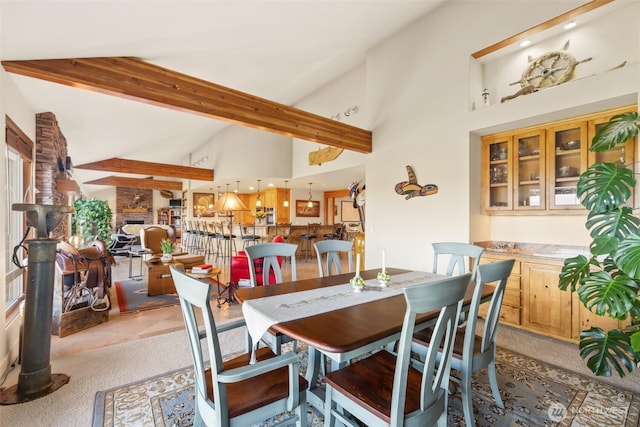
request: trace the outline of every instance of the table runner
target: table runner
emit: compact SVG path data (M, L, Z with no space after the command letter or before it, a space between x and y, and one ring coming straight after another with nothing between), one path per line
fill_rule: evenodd
M444 278L444 276L432 273L416 271L394 275L386 287L381 287L376 279L365 280L365 290L356 293L349 283L310 290L254 299L243 302L242 309L249 333L255 346L259 342L264 333L275 324L306 317L394 296L402 293L405 287L424 283Z

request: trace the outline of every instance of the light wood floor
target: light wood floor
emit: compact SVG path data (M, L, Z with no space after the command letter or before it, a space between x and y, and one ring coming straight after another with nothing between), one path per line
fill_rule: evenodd
M179 306L168 307L130 314L120 315L114 286L111 291L112 306L107 322L61 338L52 335L51 352L51 357L77 353L88 350L179 330L185 327ZM240 305L236 303L230 303L218 308L213 304L214 317L217 321L221 321L242 316ZM297 260L297 278L300 279L318 276L316 257L307 261ZM125 257L116 257L117 264L113 267L113 282L128 278L129 266L129 259ZM219 279L224 283L228 282L229 270L229 262L216 263L215 259L208 261L224 270ZM291 274L290 265L285 263L283 270L283 280L288 281ZM134 258L133 271L137 272L139 260Z

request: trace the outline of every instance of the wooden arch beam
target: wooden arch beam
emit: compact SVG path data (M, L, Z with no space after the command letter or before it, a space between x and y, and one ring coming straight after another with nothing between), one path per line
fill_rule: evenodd
M9 72L79 88L139 101L180 111L190 112L233 123L367 154L372 151L372 133L368 131L282 104L235 90L158 66L133 57L97 57L90 58L8 61L2 61L5 70Z
M160 163L133 160L118 158L111 158L95 162L78 165L73 166L77 169L83 169L124 173L148 175L207 181L214 181L214 170L210 169Z

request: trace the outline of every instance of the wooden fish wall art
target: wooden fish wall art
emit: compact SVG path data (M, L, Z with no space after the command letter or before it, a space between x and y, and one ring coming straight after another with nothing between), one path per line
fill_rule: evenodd
M426 196L434 194L438 192L438 187L434 184L429 184L422 186L418 184L415 174L411 166L405 166L408 174L409 180L400 182L395 186L395 190L397 194L401 195L405 195L405 199L409 199L418 196Z

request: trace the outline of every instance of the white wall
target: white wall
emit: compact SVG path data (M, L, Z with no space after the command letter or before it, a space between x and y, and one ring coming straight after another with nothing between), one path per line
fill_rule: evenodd
M479 68L470 62L471 53L571 9L581 3L561 2L516 2L485 1L480 2L449 2L371 51L367 59L367 107L374 135L374 150L366 164L367 192L366 267L379 266L382 248L386 249L388 264L397 267L431 269L431 242L446 240L472 241L491 238L517 241L574 244L586 244L583 216L551 217L480 216L479 135L608 108L638 101L638 65L564 84L553 89L470 112L471 83L480 84L470 77L470 70ZM405 165L412 165L420 185L431 183L439 186L439 192L434 195L406 200L394 192L394 184L407 179ZM638 7L637 2L623 24L616 23L636 30L628 49L637 46ZM628 55L637 58L637 51Z
M214 182L192 181L191 189L209 190L213 188L217 191L215 180L226 180L231 179L245 181L249 180L255 183L256 179L266 177L288 179L291 175L291 138L270 132L261 131L241 126L229 126L192 152L191 155L192 163L206 157L206 160L197 167L213 168L215 172ZM189 164L187 159L184 164Z
M367 129L370 128L368 108L365 95L366 83L366 68L364 63L341 76L334 81L296 103L296 108L326 117L330 117L340 112L340 121L346 124ZM337 159L321 165L309 165L308 158L310 152L327 146L298 139L293 140L291 175L294 178L305 177L343 169L364 164L368 155L345 150ZM347 117L342 114L346 109L358 106L358 112ZM349 182L344 183L345 190Z

